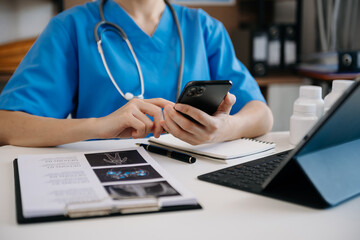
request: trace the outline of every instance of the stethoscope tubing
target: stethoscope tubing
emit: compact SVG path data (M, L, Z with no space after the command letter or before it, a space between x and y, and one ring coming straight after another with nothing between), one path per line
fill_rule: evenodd
M140 65L133 48L127 36L121 27L113 23L106 21L104 15L103 8L106 0L101 0L99 8L100 15L101 21L96 24L94 28L94 35L98 50L99 53L106 71L110 79L114 86L122 97L128 101L129 101L135 97L136 98L143 99L145 90L144 87L144 81L142 71ZM116 82L109 68L101 45L102 43L101 35L103 31L99 35L98 31L101 26L105 26L107 25L117 30L120 35L127 45L132 55L136 65L139 77L141 87L141 91L140 95L136 96L129 92L124 94ZM169 8L176 24L180 42L180 63L178 76L177 87L176 99L178 99L181 90L184 67L185 53L183 38L179 21L175 12L173 8L167 0L163 0Z

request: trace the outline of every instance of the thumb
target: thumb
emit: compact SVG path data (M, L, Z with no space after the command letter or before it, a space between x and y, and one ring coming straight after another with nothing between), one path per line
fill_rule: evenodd
M234 94L228 93L222 102L219 106L216 113L224 113L229 114L231 110L233 105L235 104L236 100L236 98Z

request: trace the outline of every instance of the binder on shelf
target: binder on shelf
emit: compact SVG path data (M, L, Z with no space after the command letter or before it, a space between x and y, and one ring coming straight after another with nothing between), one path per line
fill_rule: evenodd
M110 216L121 216L130 214L149 213L193 209L202 209L195 197L155 162L142 147L104 152L84 153L23 155L14 160L14 169L17 219L18 223L30 223L88 218Z
M268 46L268 36L266 31L258 30L254 30L251 35L252 48L251 55L251 64L250 69L251 73L255 76L263 76L267 74L267 70Z
M284 68L288 68L292 67L296 64L297 60L297 52L296 31L296 26L293 24L287 24L283 25L283 55L282 53L283 64Z
M282 51L281 30L281 25L277 25L275 24L268 27L268 56L267 61L268 67L269 69L280 68L281 66Z

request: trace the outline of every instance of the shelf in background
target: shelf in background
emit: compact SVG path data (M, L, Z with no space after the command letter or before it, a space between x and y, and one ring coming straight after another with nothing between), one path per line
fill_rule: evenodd
M304 84L305 78L302 76L297 75L295 72L292 72L288 70L279 70L275 71L270 71L267 76L259 77L255 77L255 79L258 84L263 95L267 102L269 100L268 97L269 87L272 85L299 85Z
M304 81L304 77L302 76L297 75L294 73L290 73L286 72L282 73L280 72L276 72L278 73L270 73L269 75L261 77L255 77L255 79L261 88L262 87L266 87L273 84L302 84Z
M359 72L349 73L324 73L320 72L303 70L299 70L298 73L304 77L310 78L314 80L329 81L335 80L338 79L352 80L359 76L360 76L360 74Z

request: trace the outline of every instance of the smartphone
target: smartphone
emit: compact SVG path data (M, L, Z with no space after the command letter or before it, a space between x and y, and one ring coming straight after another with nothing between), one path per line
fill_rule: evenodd
M232 86L232 82L229 80L213 80L211 81L192 81L187 83L179 97L177 103L187 104L199 109L205 112L210 115L214 114Z

